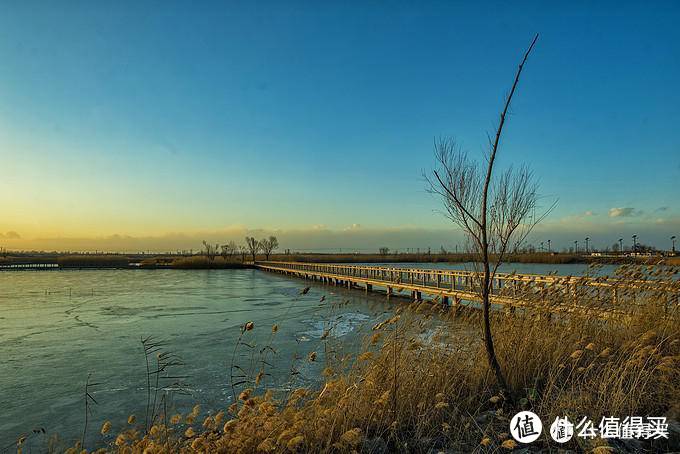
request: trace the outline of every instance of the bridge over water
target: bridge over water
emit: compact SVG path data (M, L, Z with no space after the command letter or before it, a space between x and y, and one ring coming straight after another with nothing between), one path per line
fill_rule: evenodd
M611 277L571 276L501 273L493 274L491 304L504 306L511 311L516 308L542 306L553 312L576 312L596 315L609 314L623 314L628 310L649 300L662 302L667 313L677 310L680 297L680 281L622 277ZM327 284L362 289L368 293L378 287L383 288L387 297L409 291L412 300L421 300L424 293L445 305L450 306L480 302L481 273L472 271L390 267L386 266L372 266L269 261L254 263L255 268L317 281Z

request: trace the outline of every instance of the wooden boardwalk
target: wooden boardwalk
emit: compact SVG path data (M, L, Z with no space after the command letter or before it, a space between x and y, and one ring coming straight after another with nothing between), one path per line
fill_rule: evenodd
M680 294L680 281L635 280L606 277L596 277L495 273L492 282L491 304L507 306L511 310L517 307L535 306L543 303L553 312L600 312L616 313L622 302L633 303L642 301L645 296L653 295L656 299L661 298L666 306L676 308ZM481 301L480 292L481 273L461 270L446 270L376 266L363 266L340 264L326 264L291 262L255 262L255 268L318 281L327 284L344 286L350 288L360 288L368 292L377 287L383 287L388 298L397 293L408 291L412 300L422 300L422 294L430 295L443 304L453 306L463 303Z
M11 263L9 264L0 264L0 271L25 271L29 270L33 271L56 270L61 269L57 263Z

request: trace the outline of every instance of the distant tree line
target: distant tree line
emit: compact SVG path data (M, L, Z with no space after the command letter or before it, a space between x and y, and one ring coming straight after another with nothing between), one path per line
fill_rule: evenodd
M280 245L276 236L271 236L258 240L253 237L246 236L244 245L237 245L233 240L226 244L213 244L203 240L203 247L200 253L212 261L219 255L225 260L232 260L235 256L240 255L241 260L244 262L249 255L254 262L259 253L264 254L267 261L271 255Z

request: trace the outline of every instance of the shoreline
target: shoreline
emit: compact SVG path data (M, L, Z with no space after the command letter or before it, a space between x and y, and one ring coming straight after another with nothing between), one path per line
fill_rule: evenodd
M245 269L252 268L252 261L238 257L225 257L219 256L212 258L202 255L180 256L163 254L153 255L115 254L93 255L86 254L70 255L42 254L17 254L12 256L0 257L0 271L35 270L132 269ZM275 261L317 263L368 264L413 263L423 264L432 263L466 263L475 261L471 254L288 254L272 254L269 258L258 256L256 261ZM603 264L616 265L639 264L653 265L657 264L680 265L680 256L609 256L605 257L555 253L511 254L504 258L503 263L540 264Z

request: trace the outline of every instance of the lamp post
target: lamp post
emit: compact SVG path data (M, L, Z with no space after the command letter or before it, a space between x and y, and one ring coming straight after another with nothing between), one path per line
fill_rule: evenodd
M619 252L622 256L623 252L623 244L622 246L623 239L621 238L618 240L619 244Z
M548 251L550 254L551 250L551 240L549 239L547 241L548 247Z
M540 242L540 250L543 251L544 249L544 242Z
M586 254L588 254L589 250L589 242L590 238L588 237L585 238L586 247L585 245L586 249Z
M633 253L636 253L637 251L637 236L635 233L633 236L632 234L633 244Z
M676 236L674 235L670 238L672 242L672 252L674 256L675 254L675 244Z
M575 247L575 253L578 254L578 240L576 240L574 241Z

